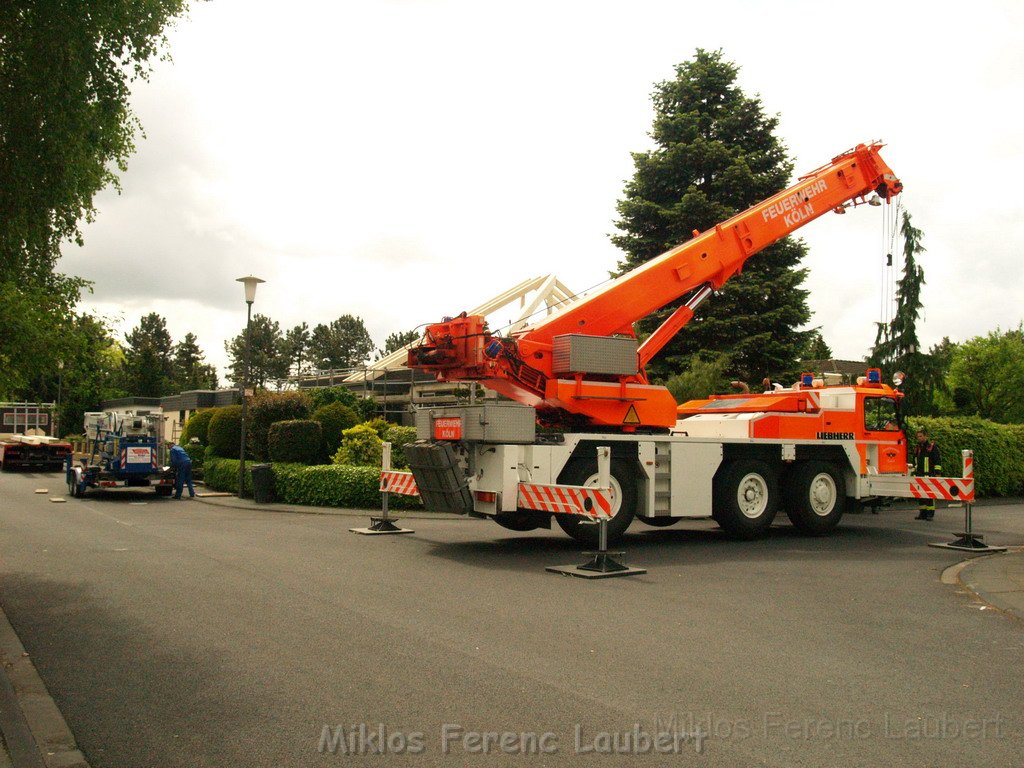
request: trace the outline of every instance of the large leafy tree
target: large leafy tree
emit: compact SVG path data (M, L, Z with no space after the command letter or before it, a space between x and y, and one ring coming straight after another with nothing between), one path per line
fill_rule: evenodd
M619 265L620 273L631 270L692 237L693 229L702 231L786 187L793 169L784 146L775 133L779 118L766 114L759 98L746 95L737 84L738 67L718 53L698 49L694 58L677 66L675 78L656 84L653 95L655 114L651 136L657 146L653 150L633 154L635 172L617 206L619 232L611 240L626 253ZM729 354L728 375L750 381L792 372L806 345L807 332L798 330L808 322L807 291L801 287L807 273L799 265L807 250L801 240L787 238L751 258L743 272L699 308L695 317L649 366L653 375L664 378L687 368L696 353L706 352ZM680 303L682 299L636 324L639 333L651 333Z
M125 358L124 373L125 389L131 396L148 397L160 397L170 393L174 389L175 371L173 355L174 346L164 318L154 311L142 317L139 324L125 336Z
M174 346L173 368L175 388L182 391L201 389L217 389L218 379L215 367L205 362L205 357L198 343L198 338L190 331L182 340Z
M117 171L124 171L138 126L129 104L131 81L147 78L150 60L164 48L164 28L185 11L188 0L6 0L0 4L0 308L0 399L53 399L59 382L63 401L77 398L93 407L104 385L94 385L94 377L75 374L71 362L80 358L101 369L110 346L109 331L101 320L74 313L85 281L53 272L64 241L82 242L80 225L95 215L94 194L104 187L117 184ZM64 424L71 429L75 414L68 414Z
M998 330L971 339L952 348L947 382L957 412L967 415L974 415L1004 423L1024 424L1024 398L1020 397L1024 389L1024 325L1005 332Z
M6 0L0 4L0 244L0 280L29 278L38 283L49 279L62 242L68 239L81 243L80 221L91 219L95 212L93 197L100 189L117 183L116 171L125 169L138 125L129 103L131 81L149 77L148 61L163 49L165 27L186 10L186 0Z
M269 381L285 379L288 375L290 362L286 342L278 322L260 314L252 316L249 354L250 358L248 384L253 388L265 389ZM239 386L243 380L246 334L244 330L224 345L229 358L229 373L234 386Z
M328 324L319 324L313 330L310 342L310 359L318 369L352 369L365 364L374 348L374 344L361 318L349 314L345 314Z
M86 314L79 314L74 316L69 324L71 335L58 369L57 393L52 395L53 381L49 382L51 393L46 398L60 403L59 419L61 433L66 434L82 432L84 412L99 409L102 401L128 394L122 387L122 370L125 360L124 351L114 338L109 328L102 319Z

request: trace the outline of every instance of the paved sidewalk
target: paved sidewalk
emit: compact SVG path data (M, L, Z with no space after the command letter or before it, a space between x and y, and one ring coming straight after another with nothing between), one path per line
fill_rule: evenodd
M985 601L999 609L1020 619L1024 619L1024 548L1015 548L1011 551L975 558L961 571L960 578L962 583L977 594Z

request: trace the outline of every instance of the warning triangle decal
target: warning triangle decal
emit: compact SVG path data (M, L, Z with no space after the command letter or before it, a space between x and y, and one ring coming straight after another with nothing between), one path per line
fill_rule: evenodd
M624 418L622 423L628 425L633 425L641 423L634 405L631 404Z

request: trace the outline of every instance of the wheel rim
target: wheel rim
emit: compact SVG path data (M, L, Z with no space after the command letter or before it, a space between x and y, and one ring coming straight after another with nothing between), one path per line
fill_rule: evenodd
M826 517L834 510L838 495L835 480L829 473L822 472L816 475L810 483L808 498L810 508L816 516Z
M611 511L612 517L617 515L621 506L621 499L622 497L621 486L618 481L614 476L610 476L611 502ZM599 487L599 476L596 472L588 478L583 484L584 487L593 488Z
M769 500L769 492L767 483L764 477L757 473L748 473L739 482L737 490L737 504L742 514L749 519L756 519L761 517L767 509Z

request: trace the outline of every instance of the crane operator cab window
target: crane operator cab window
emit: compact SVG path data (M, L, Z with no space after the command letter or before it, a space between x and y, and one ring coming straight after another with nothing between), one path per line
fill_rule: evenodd
M864 400L865 427L866 431L881 431L894 432L901 430L901 422L899 410L896 400L890 397L869 397Z

